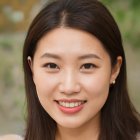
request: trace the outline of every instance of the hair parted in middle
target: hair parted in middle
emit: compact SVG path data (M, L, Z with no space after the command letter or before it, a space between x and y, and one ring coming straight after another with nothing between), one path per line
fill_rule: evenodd
M41 105L37 96L36 89L35 85L33 81L33 76L27 60L29 55L34 60L34 55L36 51L37 44L41 38L54 29L59 28L71 28L81 30L89 33L96 37L102 43L104 48L109 55L111 60L112 67L116 64L116 60L117 56L121 56L123 60L120 72L113 86L110 86L109 96L104 106L101 111L101 130L99 140L135 140L135 136L140 127L138 127L139 122L136 116L138 116L129 98L127 89L126 66L125 54L124 53L121 36L119 29L114 19L106 7L100 2L96 0L55 0L50 2L43 8L35 18L32 23L30 27L25 41L23 53L23 64L25 76L25 82L27 102L28 113L27 120L27 128L26 133L25 140L55 140L56 126L56 122L48 114Z

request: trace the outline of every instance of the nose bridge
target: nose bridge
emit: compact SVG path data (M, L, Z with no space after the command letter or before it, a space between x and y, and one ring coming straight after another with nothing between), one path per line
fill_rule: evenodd
M80 87L78 79L78 73L72 69L68 69L64 71L62 79L61 87L61 91L66 93L69 94L73 93L78 92L80 91Z

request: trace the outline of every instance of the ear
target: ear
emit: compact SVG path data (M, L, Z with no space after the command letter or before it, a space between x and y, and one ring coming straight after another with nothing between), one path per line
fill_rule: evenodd
M110 83L111 84L115 84L115 81L116 79L119 74L122 63L122 57L120 56L118 56L116 62L117 63L113 66L111 74Z
M32 59L29 55L27 58L27 60L29 65L32 72L33 72L33 64Z
M28 64L30 68L32 73L32 78L34 82L34 78L33 65L33 61L31 57L29 55L27 58Z

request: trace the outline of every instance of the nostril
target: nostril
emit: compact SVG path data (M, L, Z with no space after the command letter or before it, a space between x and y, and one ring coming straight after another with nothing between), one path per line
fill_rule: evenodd
M59 87L60 92L63 93L68 94L79 93L81 90L81 86L78 84L71 83L69 84L63 83L65 84L60 84Z

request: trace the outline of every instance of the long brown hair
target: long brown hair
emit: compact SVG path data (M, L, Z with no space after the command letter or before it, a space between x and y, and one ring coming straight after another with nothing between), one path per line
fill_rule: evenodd
M37 96L36 89L32 77L32 73L28 64L27 59L28 56L34 57L34 54L36 50L36 46L39 40L46 34L53 29L61 27L67 27L82 30L87 32L97 37L103 44L110 57L112 63L112 67L115 65L117 56L122 56L123 61L119 75L116 80L115 85L110 87L109 96L104 106L101 111L101 129L99 137L99 140L136 140L136 134L140 131L140 127L139 114L137 113L130 100L127 89L126 64L125 56L122 43L121 35L117 25L115 21L110 13L107 9L102 3L95 0L55 0L50 3L43 8L36 17L33 21L28 31L24 46L23 53L23 64L25 76L25 82L27 102L27 110L28 108L27 117L27 127L25 136L25 140L55 140L56 126L56 122L48 114L41 105Z

